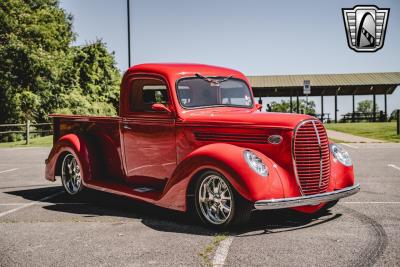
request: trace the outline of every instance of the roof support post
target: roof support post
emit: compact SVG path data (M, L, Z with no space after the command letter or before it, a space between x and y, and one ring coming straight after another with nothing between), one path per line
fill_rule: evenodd
M373 122L376 122L376 97L375 90L374 88L373 95Z
M296 105L297 103L296 107L296 111L298 114L300 109L299 105L300 107L299 98L299 92L297 89L296 101Z
M356 121L355 120L355 95L353 92L352 97L352 122Z
M385 91L384 98L384 108L385 116L385 120L386 122L388 117L387 110L387 94Z
M290 113L293 113L293 108L292 95L292 91L291 89L290 96Z
M322 124L324 121L324 97L322 93L321 96L321 119L320 117Z
M337 105L337 95L338 91L340 88L339 86L339 88L335 93L334 103L335 113L335 123L337 123L337 110L338 112Z

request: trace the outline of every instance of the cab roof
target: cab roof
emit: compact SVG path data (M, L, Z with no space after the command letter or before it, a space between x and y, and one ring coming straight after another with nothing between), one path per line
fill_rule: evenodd
M240 72L235 70L223 67L208 65L204 64L186 63L147 63L133 66L127 70L127 74L136 73L154 73L162 75L174 79L186 76L192 76L198 73L204 76L229 76L233 75L234 77L243 79L247 81L246 77Z

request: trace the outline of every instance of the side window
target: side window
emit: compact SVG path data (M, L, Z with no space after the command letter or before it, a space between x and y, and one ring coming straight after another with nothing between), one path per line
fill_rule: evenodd
M141 79L135 79L132 84L130 95L130 110L136 112L142 112L153 111L151 107L155 103L169 104L168 96L167 87L164 81L154 78L145 78Z

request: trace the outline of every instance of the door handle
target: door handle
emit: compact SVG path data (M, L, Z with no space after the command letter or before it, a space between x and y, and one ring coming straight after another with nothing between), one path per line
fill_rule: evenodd
M127 130L131 130L132 129L128 124L124 124L123 127L123 128Z

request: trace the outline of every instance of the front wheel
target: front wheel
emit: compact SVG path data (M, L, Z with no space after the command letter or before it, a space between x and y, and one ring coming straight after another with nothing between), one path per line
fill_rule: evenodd
M251 211L250 203L243 199L233 188L224 176L214 171L207 171L201 175L196 184L195 204L196 210L198 215L205 224L218 228L223 228L232 225L237 225L245 223L249 219Z
M66 192L70 195L75 195L79 193L83 188L81 170L81 168L78 161L72 153L68 153L66 154L65 154L62 161L61 170L61 178L63 186Z

